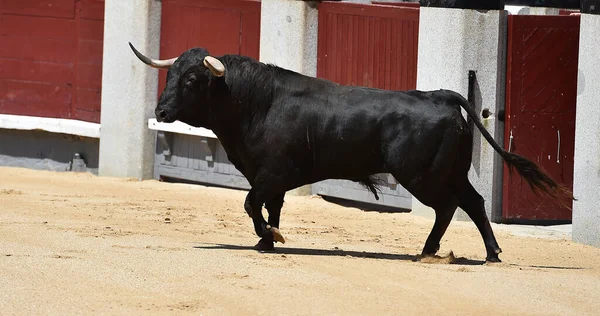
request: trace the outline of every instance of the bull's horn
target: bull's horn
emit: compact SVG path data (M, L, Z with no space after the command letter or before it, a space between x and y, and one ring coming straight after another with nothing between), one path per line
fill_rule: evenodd
M204 65L212 72L212 74L218 77L222 77L223 76L225 72L225 68L223 64L217 59L211 56L206 56L203 61Z
M165 69L167 69L171 67L177 59L177 58L178 57L165 60L157 60L149 58L140 53L129 41L129 46L130 46L134 53L141 61L150 66L154 68Z

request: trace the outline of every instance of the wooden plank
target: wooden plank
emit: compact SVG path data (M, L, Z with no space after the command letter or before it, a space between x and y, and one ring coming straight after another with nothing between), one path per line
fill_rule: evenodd
M208 50L211 55L218 56L224 54L241 54L258 59L259 51L260 17L260 1L237 0L215 1L210 0L204 1L189 1L177 0L175 1L163 1L162 9L160 58L170 58L178 56L184 51L192 47L202 47ZM167 70L159 70L159 94L165 88L166 74ZM211 29L205 26L212 25Z
M353 27L353 16L344 16L344 56L345 54L343 61L344 67L342 67L342 77L339 79L348 84L352 84L352 65L353 61L352 58L353 44L352 46L353 38L353 33L352 35Z
M25 0L21 1L0 1L0 43L0 69L2 69L0 95L4 105L3 110L16 114L38 115L48 117L58 117L67 118L71 116L95 122L99 122L103 30L104 0L52 0L36 1ZM73 106L73 113L69 110Z
M96 110L100 110L101 92L99 89L92 89L78 88L74 91L76 92L75 104L89 104L93 105L92 109Z
M87 122L96 123L100 123L100 110L96 111L92 111L87 109L81 109L77 108L72 110L71 111L71 115L72 119L75 119Z
M78 45L77 61L79 65L86 64L102 65L103 47L103 41L94 41L80 40Z
M337 58L333 59L336 65L334 69L334 73L333 73L331 78L337 82L341 82L344 68L343 66L345 63L343 58L345 57L345 39L344 34L342 30L345 30L345 21L347 20L344 16L336 14L337 22L337 32L334 33L335 39L337 46Z
M210 54L217 56L225 54L240 54L240 41L241 15L239 11L226 9L186 7L184 10L185 13L179 18L183 20L187 28L187 38L185 42L186 49L193 47L202 47L208 50ZM219 27L207 28L206 25L219 25ZM198 21L203 21L203 23L195 23ZM227 20L227 24L222 22Z
M0 98L0 113L5 114L22 115L51 118L70 118L70 106L60 103L43 102L39 103L35 103L9 100Z
M100 89L89 89L77 88L74 93L76 94L74 103L72 107L73 108L73 112L72 116L76 119L78 119L86 121L100 123L101 97L101 93Z
M382 18L402 18L417 21L419 18L419 8L394 6L376 6L368 4L364 4L343 2L322 2L319 7L320 12L324 11L335 12L345 15L368 16Z
M375 59L376 54L375 54L374 50L370 49L366 49L368 60L367 67L364 71L367 77L368 77L368 81L366 85L368 87L375 87L375 75L373 69L376 64ZM369 31L368 35L367 48L375 46L376 40L376 19L369 19Z
M196 0L163 0L163 5L192 6L198 8L226 8L230 10L233 10L249 12L260 12L260 8L261 4L260 0L204 0L200 1Z
M182 48L178 41L180 40L180 36L174 36L177 29L186 29L179 25L181 21L176 18L181 10L179 6L176 4L163 1L161 12L161 25L159 54L159 58L166 59L178 56L182 53ZM161 93L163 91L166 84L166 78L167 70L159 69L158 72L158 97Z
M225 174L214 172L210 172L198 170L192 170L175 166L171 166L164 164L160 164L157 169L158 176L170 177L203 183L211 185L219 185L239 189L249 189L251 188L246 179L243 177L230 174Z
M34 103L46 103L68 105L71 103L71 86L67 84L58 84L34 82L18 81L7 79L0 79L0 98L8 101Z
M391 29L392 19L385 19L385 48L383 51L385 58L385 67L383 72L384 76L384 80L385 84L381 87L388 90L392 89L390 76L392 72L400 70L395 68L394 68L391 60L391 56L392 46L391 48L393 34Z
M364 86L368 86L368 72L364 70L367 69L366 65L368 65L368 58L369 54L368 51L358 55L357 62L357 68L356 70L358 78L358 85ZM368 45L368 33L369 29L368 27L369 23L369 19L365 17L361 17L359 20L360 22L358 26L358 45Z
M102 63L96 64L79 64L77 68L76 77L77 87L80 88L93 89L100 90L102 83Z
M98 138L100 137L100 125L98 124L69 119L54 118L20 115L0 114L0 128L22 130L41 130L50 132L81 136L85 137Z
M244 11L241 16L241 41L240 54L259 60L260 44L260 11L252 11L248 12Z
M104 15L104 2L97 0L82 0L77 2L77 12L76 16L77 28L77 52L76 57L74 99L71 106L71 115L75 118L82 120L93 122L100 122L102 68Z
M32 16L14 15L3 14L0 20L0 35L7 36L32 37L68 41L74 37L76 32L74 20L61 18Z
M21 15L53 17L70 18L74 18L75 14L75 0L0 0L0 13L8 13Z
M352 3L336 3L324 2L319 5L319 24L318 77L334 81L341 84L357 85L386 89L401 90L414 89L416 85L418 27L412 26L418 23L418 9L407 9L395 6L383 6L359 5Z
M84 19L96 20L100 21L104 20L104 0L81 0L77 2L77 8L79 11L79 18Z
M77 37L80 40L93 40L102 42L103 40L104 21L85 19L80 19L79 21Z
M33 81L53 83L72 83L73 75L73 70L72 65L62 64L57 64L41 62L20 60L10 59L12 60L0 59L0 79L10 79L20 81Z
M41 61L65 64L72 64L76 51L75 39L69 40L57 40L41 38L35 38L18 36L1 36L0 41L3 45L0 45L0 58Z
M394 6L405 7L416 8L420 8L420 3L418 2L389 2L375 1L371 1L371 4L375 5L386 6Z

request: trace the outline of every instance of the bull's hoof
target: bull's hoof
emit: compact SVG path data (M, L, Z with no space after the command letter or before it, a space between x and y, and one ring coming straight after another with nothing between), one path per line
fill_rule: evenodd
M440 247L439 243L435 245L426 242L424 248L422 249L421 256L424 257L435 256L435 254L439 251Z
M260 239L258 243L254 246L254 249L260 251L270 251L274 250L274 243L272 239L271 240L263 239Z
M498 263L501 262L501 261L498 256L502 251L499 247L495 247L493 250L493 253L490 251L489 250L486 258L486 262L494 263Z
M434 257L439 249L439 245L438 247L430 249L424 248L421 253L420 257Z
M274 240L283 244L285 243L285 239L282 235L279 229L275 227L270 227L272 226L267 225L267 229L269 229L272 234Z

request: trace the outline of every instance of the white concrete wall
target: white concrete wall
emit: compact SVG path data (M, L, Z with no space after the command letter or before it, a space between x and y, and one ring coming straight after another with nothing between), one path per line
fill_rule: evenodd
M132 52L127 42L131 42L140 51L150 56L159 56L161 4L160 0L105 0L105 7L103 71L102 83L99 176L131 177L141 179L152 178L155 138L155 132L147 128L148 119L152 117L157 99L158 72L140 62Z
M260 62L269 63L310 76L316 77L317 67L318 14L317 1L275 0L262 0L261 7ZM292 195L311 195L311 185L287 192Z
M575 241L600 247L600 209L597 202L600 197L600 73L600 54L600 15L582 14L580 32L578 90L576 116L575 149L574 162L574 182L573 187L574 195L577 200L573 204L573 226L572 237Z
M424 90L448 89L460 92L466 99L468 94L468 70L476 70L477 82L475 86L475 110L480 114L482 109L487 108L495 114L486 119L479 117L490 133L499 144L503 144L503 123L498 121L495 115L500 109L504 109L505 97L505 76L507 11L484 11L422 7L420 11L418 54L417 89ZM492 220L501 214L502 160L475 127L474 136L473 163L468 176L474 186L485 199L486 212ZM434 212L413 197L412 213L433 217ZM457 218L465 219L469 218L462 211L457 213Z
M315 1L275 0L262 0L261 7L260 61L273 64L310 76L316 76L317 60L318 14Z

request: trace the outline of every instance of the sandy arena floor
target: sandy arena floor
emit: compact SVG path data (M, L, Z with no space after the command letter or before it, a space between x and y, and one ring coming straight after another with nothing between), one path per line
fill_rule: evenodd
M443 240L440 254L454 253L460 259L453 264L417 262L417 257L432 226L431 220L408 214L366 212L329 203L319 198L288 196L283 210L281 230L288 243L278 244L276 253L260 253L250 249L257 241L250 221L242 207L246 192L198 186L95 177L89 174L59 173L0 167L0 315L62 314L149 314L306 315L379 315L596 315L600 309L600 250L566 240L515 236L505 229L494 230L504 253L500 264L483 264L485 252L481 238L472 222L453 222Z

